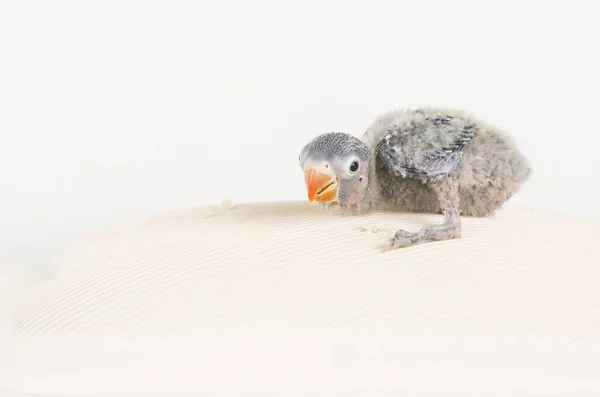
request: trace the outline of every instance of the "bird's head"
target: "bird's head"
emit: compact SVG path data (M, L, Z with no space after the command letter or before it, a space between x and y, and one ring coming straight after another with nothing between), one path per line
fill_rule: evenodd
M299 157L299 163L304 173L309 202L317 201L327 203L337 203L343 205L354 205L363 199L368 184L369 168L369 148L359 139L348 134L334 132L319 135L302 148Z

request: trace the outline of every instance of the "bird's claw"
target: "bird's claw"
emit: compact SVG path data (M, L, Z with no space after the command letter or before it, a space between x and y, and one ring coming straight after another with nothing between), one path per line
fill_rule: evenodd
M422 237L418 233L414 233L408 232L404 230L398 230L391 241L390 245L388 249L391 249L411 246L421 241Z

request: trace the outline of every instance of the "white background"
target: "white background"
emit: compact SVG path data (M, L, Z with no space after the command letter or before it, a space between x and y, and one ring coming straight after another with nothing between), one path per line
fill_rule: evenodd
M40 267L75 238L119 221L160 211L217 203L222 196L237 201L305 200L303 177L296 162L300 147L319 133L335 130L359 135L380 112L407 106L432 105L463 108L512 133L534 166L535 175L511 203L556 210L600 219L597 183L600 179L599 124L600 63L598 59L600 30L593 1L307 1L108 1L1 2L0 10L0 257Z

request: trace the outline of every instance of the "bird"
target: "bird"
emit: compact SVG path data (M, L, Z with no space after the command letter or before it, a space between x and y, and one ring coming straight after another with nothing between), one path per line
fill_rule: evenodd
M318 135L301 148L298 160L303 173L309 201L325 208L353 211L359 214L377 210L403 212L443 214L443 221L438 224L427 225L416 231L397 230L386 249L407 247L427 242L462 238L462 217L487 217L492 215L520 189L533 173L530 163L507 132L463 110L438 107L419 107L392 110L379 114L360 138L344 132L329 132Z

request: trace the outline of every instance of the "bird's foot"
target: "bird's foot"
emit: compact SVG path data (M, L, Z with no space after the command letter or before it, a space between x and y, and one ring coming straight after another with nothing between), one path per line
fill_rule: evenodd
M390 244L389 249L392 249L404 247L408 247L419 243L423 241L423 236L419 233L413 233L403 230L398 230L395 234Z
M437 241L453 239L461 237L462 233L462 229L460 223L446 222L441 225L427 227L422 229L419 234L423 235L424 239L429 240L433 240Z
M444 215L444 222L439 225L424 227L416 233L412 233L402 230L397 231L391 242L389 249L410 246L426 241L436 241L447 240L461 237L461 233L462 223L460 217L460 210L459 205L460 201L460 197L458 193L458 184L447 182L443 182L435 187L439 195Z
M398 230L395 235L390 244L388 250L416 245L425 241L439 241L460 238L461 236L461 228L460 224L444 223L445 224L434 226L426 227L415 233L408 232L404 230Z

